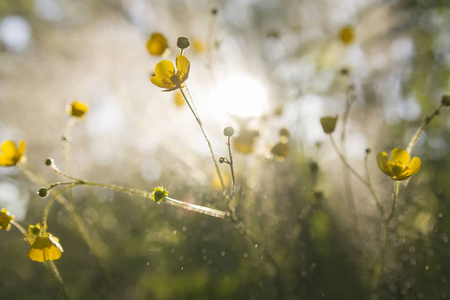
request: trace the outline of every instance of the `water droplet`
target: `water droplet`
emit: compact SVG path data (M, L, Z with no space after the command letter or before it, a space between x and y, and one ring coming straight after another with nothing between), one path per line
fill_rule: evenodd
M174 229L173 234L177 234L177 230L175 230Z
M149 260L148 262L147 260L146 266L149 266L150 264Z
M185 270L184 269L184 267L181 267L181 271Z
M429 270L429 266L427 264L425 267L425 270Z
M187 226L183 226L182 229L183 233L184 232L187 230Z
M255 248L258 248L258 244L255 244Z
M441 218L443 217L443 213L439 212L441 213L438 213L438 217Z
M248 256L247 252L246 254L245 252L243 255L244 258L247 258Z
M222 251L221 254L221 256L225 256L226 252L225 254L225 251Z

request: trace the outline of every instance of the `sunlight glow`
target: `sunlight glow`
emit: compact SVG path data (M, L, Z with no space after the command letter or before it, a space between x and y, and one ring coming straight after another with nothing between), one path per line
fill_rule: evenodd
M259 116L267 109L268 104L266 90L262 84L251 77L244 75L235 75L221 82L218 88L218 105L223 108L224 111L232 115L244 117Z

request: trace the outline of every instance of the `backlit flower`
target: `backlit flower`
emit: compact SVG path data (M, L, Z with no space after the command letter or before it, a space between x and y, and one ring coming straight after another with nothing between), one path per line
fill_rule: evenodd
M147 42L147 49L151 55L156 55L154 56L162 55L168 47L167 39L160 33L154 32L151 36Z
M11 226L10 222L13 220L14 220L14 216L12 216L4 207L0 212L0 230L4 230L8 231L9 230Z
M170 91L178 89L183 87L183 83L188 79L190 68L190 61L186 57L182 55L178 55L176 59L176 63L177 71L175 71L175 68L172 62L168 60L163 60L156 65L155 70L155 76L151 77L151 82L157 86L166 89L162 91Z
M328 116L324 117L323 116L320 120L322 127L323 131L327 134L333 133L335 129L338 117L336 116L334 117Z
M404 149L397 148L391 151L391 156L392 160L390 160L388 156L385 152L381 152L377 155L376 159L378 166L384 173L392 178L392 179L397 181L404 180L415 174L420 170L421 165L421 161L417 156L411 159L409 154Z
M56 260L60 258L62 254L63 249L59 243L59 239L47 232L44 236L40 236L35 239L30 248L27 254L31 260L39 262L43 262L49 260Z
M66 111L69 115L74 117L81 118L86 114L88 110L88 106L84 103L79 101L73 101L73 102L67 105L66 107Z
M151 199L156 202L159 203L165 198L168 196L168 191L166 190L162 187L159 186L154 188L151 197Z
M25 143L22 139L19 144L19 145L18 149L12 140L6 140L0 147L0 166L10 167L11 166L15 166L20 162L25 160L25 156L23 155L25 151Z
M254 150L255 141L258 136L259 136L259 132L256 130L242 129L240 133L234 140L234 148L239 152L246 154L252 153Z

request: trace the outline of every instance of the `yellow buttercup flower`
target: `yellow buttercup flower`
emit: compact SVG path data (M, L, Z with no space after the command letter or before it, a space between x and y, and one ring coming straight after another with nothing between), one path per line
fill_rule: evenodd
M159 203L165 198L168 196L169 192L163 187L162 187L159 186L154 188L152 193L151 195L151 199L156 202Z
M156 32L152 34L147 42L147 49L151 55L153 55L158 56L163 54L168 47L167 39L160 33Z
M66 111L68 114L69 115L74 117L81 118L86 114L89 108L88 107L85 103L78 101L73 101L73 102L67 105L66 107Z
M245 154L249 154L253 152L256 138L259 136L259 131L246 129L242 129L240 133L234 140L234 146L235 150L241 153Z
M182 92L177 91L174 95L174 102L177 107L180 107L184 105L185 103L185 101L181 93Z
M409 154L404 149L397 148L391 151L391 156L392 160L390 160L388 156L385 152L381 152L377 155L376 159L378 166L384 173L392 178L392 179L397 181L404 180L415 174L420 170L421 164L421 160L417 157L411 158Z
M347 27L342 28L339 33L339 37L342 42L347 45L352 44L355 38L354 29L354 28L350 26L345 26Z
M25 143L22 139L19 144L19 145L18 149L12 140L6 140L0 147L1 152L0 155L0 166L10 167L11 166L15 166L19 163L25 160L24 151L25 153L25 147L26 147Z
M4 230L8 231L9 230L11 226L10 222L14 220L14 216L10 214L11 213L4 208L0 211L0 230Z
M178 55L176 59L176 64L177 70L175 73L175 68L172 62L167 60L163 60L156 65L155 70L155 76L151 77L151 82L157 86L166 89L162 91L170 91L182 88L184 86L183 84L188 78L189 73L190 69L190 61L186 57L182 55Z
M47 233L42 236L37 237L32 244L27 254L31 260L39 262L43 262L49 260L56 260L60 258L62 254L63 249L59 243L59 239L51 234Z

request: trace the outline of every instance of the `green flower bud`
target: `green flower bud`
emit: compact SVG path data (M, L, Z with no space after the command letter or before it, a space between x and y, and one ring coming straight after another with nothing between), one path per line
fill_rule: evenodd
M47 166L51 166L53 163L53 159L49 158L48 157L45 161L45 165Z
M43 187L41 188L40 188L37 194L41 197L44 198L48 196L48 189Z
M448 93L447 95L443 95L441 99L441 104L445 106L450 106L450 96Z
M328 116L326 117L322 117L320 120L323 130L326 134L330 134L330 133L334 132L336 125L338 116L332 117Z
M190 42L188 38L186 37L179 37L177 40L177 47L181 49L185 49L189 47L190 46Z
M224 135L229 137L233 136L234 133L234 129L231 127L226 127L224 130Z

